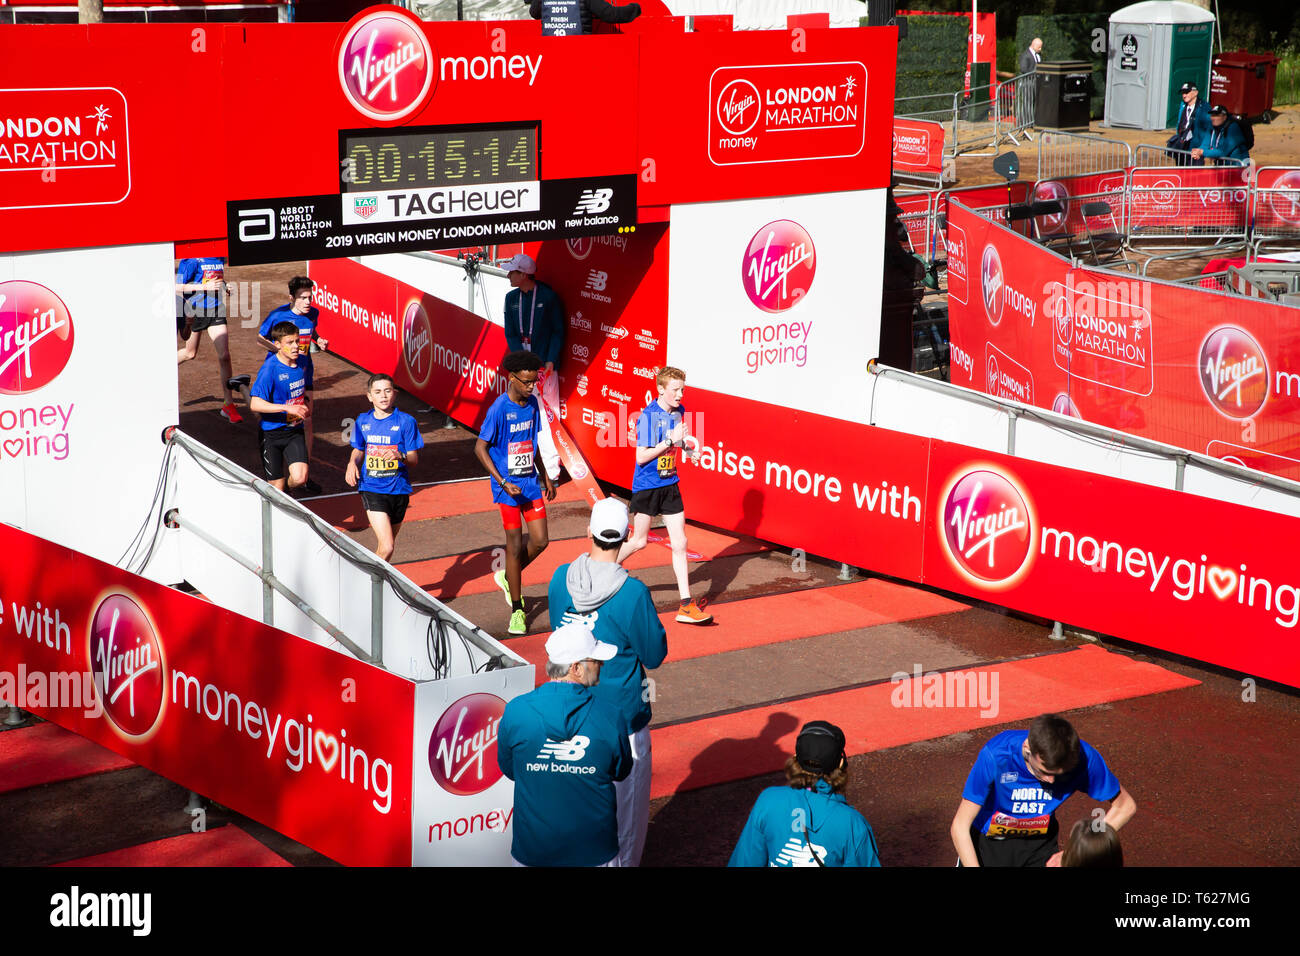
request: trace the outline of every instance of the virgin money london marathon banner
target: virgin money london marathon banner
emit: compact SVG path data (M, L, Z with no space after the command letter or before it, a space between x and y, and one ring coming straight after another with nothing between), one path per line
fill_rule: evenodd
M893 167L896 173L937 176L942 172L944 140L944 127L939 123L895 117L893 121L892 155Z
M174 349L174 266L170 244L0 256L0 488L0 520L108 561L118 561L150 507L164 448L159 436L177 417L177 376ZM111 474L112 504L106 508L104 497L87 493L87 483Z
M905 578L1283 683L1300 687L1300 574L1291 552L1300 519L804 412L694 388L692 409L703 416L708 436L699 456L682 466L683 493L692 518L772 540L791 548Z
M1071 268L1066 260L954 203L949 217L948 246L952 382L999 397L1019 401L1291 479L1300 479L1300 329L1296 309L1254 298L1234 296L1096 270Z

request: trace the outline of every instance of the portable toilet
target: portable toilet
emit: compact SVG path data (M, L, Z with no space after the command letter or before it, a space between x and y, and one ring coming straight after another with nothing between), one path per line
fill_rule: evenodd
M1198 86L1200 99L1208 103L1214 15L1192 4L1171 0L1148 0L1118 10L1110 16L1105 105L1105 125L1153 130L1169 128L1175 124L1182 102L1179 90L1184 82L1192 81Z

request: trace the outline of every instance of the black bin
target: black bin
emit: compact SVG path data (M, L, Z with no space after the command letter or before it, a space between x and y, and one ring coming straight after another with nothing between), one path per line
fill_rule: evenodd
M1036 73L1035 124L1038 128L1088 131L1090 119L1090 100L1092 93L1092 64L1087 61L1052 61L1039 63Z

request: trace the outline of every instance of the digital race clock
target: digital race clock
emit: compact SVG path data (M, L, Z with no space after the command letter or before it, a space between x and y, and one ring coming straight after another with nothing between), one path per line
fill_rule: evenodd
M356 130L340 131L340 186L343 193L425 189L456 186L538 181L538 123L505 124Z

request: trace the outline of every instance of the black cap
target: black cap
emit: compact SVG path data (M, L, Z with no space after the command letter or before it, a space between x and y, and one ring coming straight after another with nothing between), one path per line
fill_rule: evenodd
M845 737L841 729L827 721L812 721L804 725L796 740L795 757L801 767L813 773L828 774L836 769L844 759Z
M1209 113L1211 116L1222 115L1227 115L1228 112L1222 104L1215 104L1209 109Z
M1196 83L1192 82L1185 82L1180 89L1180 95L1194 90L1199 92L1199 89Z

